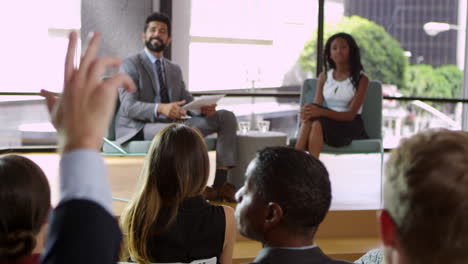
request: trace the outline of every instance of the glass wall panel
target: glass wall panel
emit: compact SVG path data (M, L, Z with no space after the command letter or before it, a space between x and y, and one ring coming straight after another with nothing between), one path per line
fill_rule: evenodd
M44 88L55 91L60 91L62 84L63 63L67 42L68 33L70 29L80 30L80 0L63 1L59 0L50 0L43 2L39 1L13 2L8 4L8 8L1 19L3 39L2 44L0 66L0 71L6 78L2 78L2 84L0 88L0 92L37 92Z
M461 129L461 105L456 103L438 103L424 98L462 98L462 82L465 48L466 1L454 0L439 1L435 0L326 0L324 9L325 23L324 43L332 33L343 31L353 34L361 49L361 55L365 70L371 80L382 82L383 96L396 97L410 97L410 100L383 100L383 128L385 149L395 147L400 139L429 128L441 127L451 129ZM304 79L315 76L317 52L317 17L318 1L253 1L249 0L231 1L199 0L191 2L191 38L189 50L189 73L188 88L193 91L202 91L232 89L258 90L267 87L280 87L276 91L298 91ZM270 98L229 98L222 99L219 106L234 111L240 120L251 120L252 124L259 115L273 122L271 129L285 132L292 137L295 131L298 106L298 99ZM368 189L373 198L379 199L380 178L371 183L367 180L355 188ZM334 163L324 158L329 165ZM369 175L377 174L373 170ZM340 190L345 193L351 190Z
M2 124L0 128L0 149L13 148L24 146L53 145L57 145L57 134L54 128L49 121L49 114L43 99L38 96L0 96L0 123Z
M443 128L453 130L461 130L461 123L462 103L448 103L432 102L416 100L404 101L388 100L384 100L383 115L383 124L384 146L387 148L395 148L403 137L408 137L426 129L437 128Z
M284 1L278 0L242 0L238 1L220 0L199 0L191 2L191 27L190 32L191 38L189 50L189 75L188 86L191 91L198 91L244 89L248 91L263 90L270 87L290 86L289 88L275 89L277 91L299 91L300 86L305 78L313 74L303 70L298 64L298 58L304 47L304 43L309 39L317 26L317 1L301 0ZM256 120L263 119L271 121L271 129L284 132L291 136L295 135L299 98L276 98L272 97L250 98L244 97L238 98L226 97L219 104L219 108L229 109L235 113L239 120L250 120L254 126ZM207 10L217 10L212 12Z
M361 48L361 57L366 72L370 78L383 82L383 95L398 97L450 98L462 99L462 86L465 38L466 4L458 0L435 1L431 0L413 0L409 1L389 0L338 0L334 3L343 7L342 17L338 20L325 15L325 41L331 34L342 31L352 34ZM400 139L425 129L435 127L442 127L453 129L461 129L461 106L423 101L402 102L386 100L384 104L384 147L389 148L396 146ZM301 53L301 63L310 69L315 69L315 61L307 63L305 59L314 55L315 46L314 42L308 42L311 51Z
M305 42L311 35L317 23L317 5L316 1L300 0L285 1L277 0L242 0L238 1L222 0L201 0L199 1L192 1L191 26L190 60L188 85L191 90L213 90L239 88L264 87L269 87L302 83L302 79L308 75L296 66L296 62Z
M2 84L0 88L0 92L19 93L38 93L42 88L57 92L61 91L63 83L63 76L64 58L70 30L80 30L80 0L50 0L48 1L11 1L0 22L3 36L2 47L0 51L0 71L2 75ZM46 107L42 98L38 96L10 96L2 95L0 99L0 148L8 148L21 146L44 145L55 145L57 141L56 132L50 123Z

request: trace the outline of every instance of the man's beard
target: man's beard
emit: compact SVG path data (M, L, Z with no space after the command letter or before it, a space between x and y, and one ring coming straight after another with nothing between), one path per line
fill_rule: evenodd
M166 47L166 43L164 43L162 39L158 37L154 37L145 42L146 47L150 50L157 53L162 52ZM153 40L157 40L158 41L155 41ZM153 45L153 41L154 41L154 43Z

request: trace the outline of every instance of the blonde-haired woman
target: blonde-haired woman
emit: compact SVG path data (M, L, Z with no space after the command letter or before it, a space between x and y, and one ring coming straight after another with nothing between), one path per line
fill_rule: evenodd
M130 255L133 260L140 263L165 262L190 262L194 260L216 257L218 263L231 263L235 238L235 224L234 211L231 207L211 205L202 197L209 175L209 162L207 149L203 138L197 130L182 124L171 124L162 130L155 136L147 156L136 195L124 212L121 219L121 223Z

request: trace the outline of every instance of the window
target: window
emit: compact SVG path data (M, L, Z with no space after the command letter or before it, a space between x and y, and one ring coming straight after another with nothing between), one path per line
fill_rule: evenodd
M190 38L190 45L189 86L192 91L203 90L215 90L260 87L276 87L285 84L296 84L294 77L295 64L304 43L310 36L316 25L316 2L306 0L298 0L286 2L278 0L273 1L257 0L228 1L224 0L201 0L192 2ZM291 78L286 77L288 71Z
M63 61L67 45L68 30L80 30L80 0L63 1L57 0L50 0L45 2L29 1L8 4L8 9L1 21L3 38L0 65L0 72L8 78L3 78L0 92L37 92L41 89L47 89L55 91L60 91L62 87L63 76Z
M451 98L458 99L462 98L462 86L465 45L466 1L453 0L439 1L415 0L410 1L386 0L343 0L344 15L352 18L347 20L348 24L352 23L361 49L366 70L370 76L383 82L384 95L395 96L434 98ZM406 137L428 128L441 127L451 129L461 129L462 103L457 103L416 100L405 101L384 101L384 127L386 147L395 147L402 137ZM369 30L365 36L355 23L369 26L373 22L375 30ZM384 34L390 36L396 45L390 45L390 40L383 43L376 37Z
M2 17L0 23L3 36L0 65L0 71L2 75L2 84L0 88L0 92L37 93L42 89L46 89L57 92L62 91L64 59L68 41L68 34L70 30L80 30L80 0L74 0L62 1L57 0L42 1L13 1L8 4L8 8ZM2 95L0 99L0 121L2 125L0 129L0 148L24 145L32 145L55 144L56 140L55 130L50 123L48 113L43 101L39 96L12 96Z

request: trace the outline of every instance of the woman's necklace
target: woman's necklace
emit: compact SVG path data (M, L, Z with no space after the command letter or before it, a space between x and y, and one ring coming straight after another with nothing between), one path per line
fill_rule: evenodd
M345 74L348 76L344 79L340 80L339 81L336 75L336 71L333 71L333 79L336 81L341 82L349 78L349 73ZM339 88L339 86L338 84L334 90L334 94L336 94Z

